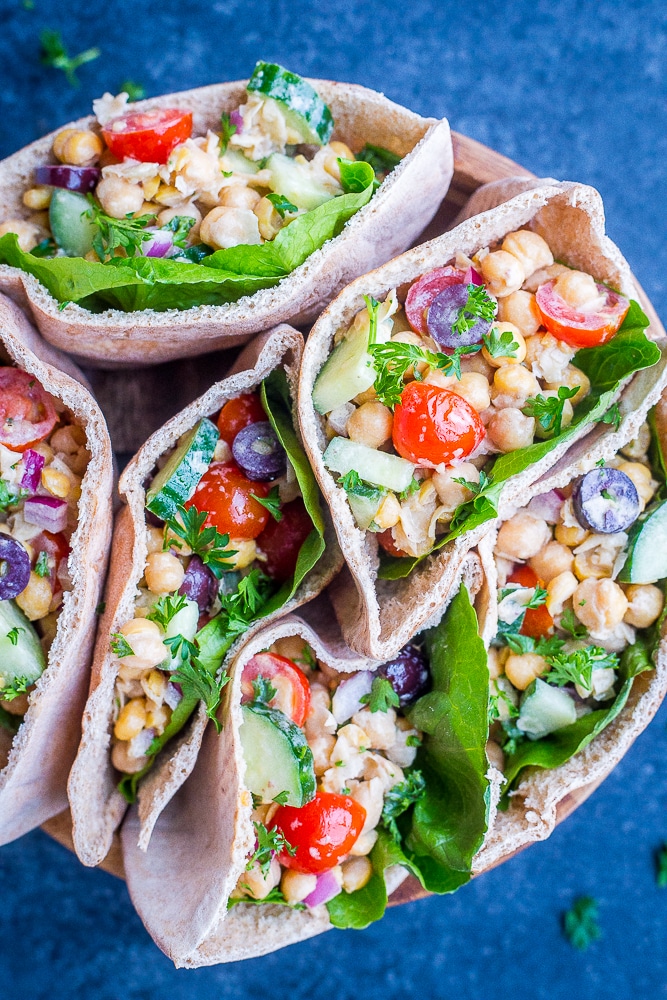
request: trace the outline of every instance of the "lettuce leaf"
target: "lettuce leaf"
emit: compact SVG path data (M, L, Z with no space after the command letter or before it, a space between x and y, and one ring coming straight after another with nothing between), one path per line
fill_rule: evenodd
M261 289L274 286L298 267L316 250L340 233L348 220L370 200L374 187L374 177L368 164L357 164L366 168L366 186L358 191L360 174L357 170L355 188L298 217L281 231L273 241L260 245L242 245L218 251L204 258L199 265L178 260L142 257L114 258L105 264L70 257L40 258L19 248L16 235L9 233L0 238L0 263L14 266L35 276L60 303L74 302L94 312L112 308L124 311L186 309L200 305L218 305L236 301Z

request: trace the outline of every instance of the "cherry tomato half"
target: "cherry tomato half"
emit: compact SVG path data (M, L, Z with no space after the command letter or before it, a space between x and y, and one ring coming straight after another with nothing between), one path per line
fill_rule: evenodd
M415 332L422 334L427 334L426 315L429 307L440 292L446 287L450 285L463 283L466 272L450 266L436 269L421 276L411 287L408 292L405 303L405 313L410 325Z
M270 516L269 511L250 495L264 498L269 494L268 484L248 480L235 462L212 464L200 481L192 497L186 504L187 508L195 506L200 513L208 512L208 517L204 525L216 527L220 533L226 533L233 539L254 539L264 530Z
M375 536L380 546L389 554L396 557L403 557L407 554L399 548L395 542L391 527L381 532L377 532Z
M629 309L630 302L623 296L610 290L601 284L595 284L599 293L606 296L606 302L602 309L594 313L584 313L567 303L554 287L556 278L540 286L536 294L536 302L544 325L553 336L574 347L583 348L601 345L610 340L620 327Z
M525 564L517 564L507 579L507 583L514 583L526 588L535 588L538 584L538 579L537 575L529 565Z
M222 408L217 420L217 425L222 439L231 447L235 437L243 428L253 423L266 421L267 417L261 403L259 395L255 393L245 393L228 401Z
M548 634L554 626L554 621L545 604L538 607L527 609L520 630L520 634L538 639ZM516 583L523 587L531 588L544 585L529 565L517 565L508 578L508 583Z
M310 706L310 684L304 672L288 658L269 652L257 654L250 659L243 670L242 683L243 702L251 701L255 696L252 682L260 675L270 681L277 693L269 702L270 706L279 710L292 719L297 726L304 725Z
M58 593L63 588L57 575L57 571L62 561L68 558L70 551L70 546L66 537L63 533L53 533L44 531L31 539L30 544L33 551L32 567L34 568L41 552L45 552L49 561L49 578L53 592Z
M165 163L174 147L189 138L192 132L192 112L176 109L167 109L157 108L152 110L130 112L111 121L101 132L111 153L120 160L127 157L144 162Z
M27 372L9 367L1 367L0 372L0 443L12 451L22 452L41 442L50 434L57 420L57 415L50 397L37 380Z
M281 507L282 519L278 522L271 516L266 527L257 539L257 546L266 557L264 568L270 577L282 583L293 576L301 546L313 530L313 523L301 498L297 498Z
M395 408L393 428L393 444L401 456L418 465L432 467L467 457L479 446L485 435L485 428L478 414L465 399L454 392L421 382L415 381L407 385L402 394L401 401Z
M361 832L366 819L366 809L350 797L326 792L318 792L310 802L301 807L281 806L274 815L270 827L280 829L287 841L296 851L294 855L284 850L279 856L280 863L284 866L303 873L319 874L336 866L350 851Z

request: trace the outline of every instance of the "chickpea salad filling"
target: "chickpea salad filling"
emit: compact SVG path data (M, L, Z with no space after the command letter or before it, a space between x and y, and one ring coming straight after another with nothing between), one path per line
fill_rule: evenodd
M470 258L459 252L452 264L428 272L412 283L402 303L393 288L382 303L366 296L366 306L338 336L333 350L318 374L313 391L314 408L322 415L328 444L322 460L346 494L358 528L374 533L381 550L380 578L406 577L417 562L462 533L495 517L504 481L533 465L594 420L618 424L621 418L616 401L622 383L634 372L658 363L660 351L643 333L649 322L637 303L595 280L594 276L555 261L546 239L529 229L520 229Z
M222 660L234 641L255 622L285 606L324 553L324 529L317 486L293 427L287 381L283 370L276 370L255 390L227 400L214 421L205 418L183 436L154 477L146 495L146 537L148 553L143 578L139 583L134 614L110 640L117 667L111 760L122 776L118 789L133 802L139 783L159 752L185 724L200 700L216 726L222 689L228 680Z
M567 761L613 720L625 704L635 675L652 668L665 607L667 505L662 460L652 466L648 453L652 442L649 424L643 424L637 437L608 463L601 462L571 486L538 496L502 524L494 551L498 574L498 634L489 650L491 738L488 747L489 758L505 774L510 788L525 766L554 767Z
M307 81L277 65L259 61L248 83L245 102L231 112L222 112L219 129L193 138L193 112L180 108L127 109L128 94L106 95L93 103L97 123L89 129L65 128L53 141L54 163L37 167L34 186L25 191L22 203L33 212L31 218L0 221L0 260L35 275L60 302L75 302L96 312L110 307L128 311L150 308L160 310L230 302L276 284L343 228L344 224L367 202L386 175L401 161L397 155L369 144L356 154L343 142L330 139L335 125L330 109Z
M47 665L47 657L54 638L64 593L71 589L68 565L71 537L77 525L82 479L90 459L85 433L60 401L51 396L34 376L18 368L0 366L0 725L15 734L28 708L30 694Z

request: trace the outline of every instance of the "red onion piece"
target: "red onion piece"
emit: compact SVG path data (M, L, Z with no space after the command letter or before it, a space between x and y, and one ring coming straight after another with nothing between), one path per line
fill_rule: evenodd
M151 234L151 239L141 242L140 249L142 255L148 257L163 258L169 255L173 250L173 232L166 230L149 228L145 231Z
M484 285L484 281L482 277L473 267L470 267L465 271L464 284Z
M563 502L562 498L556 490L552 490L547 493L536 496L531 499L527 507L528 512L535 516L543 519L552 524L558 523Z
M24 472L19 485L24 489L28 490L31 494L35 493L40 483L41 473L45 463L45 457L30 448L23 453Z
M237 109L230 113L229 119L232 125L236 125L236 134L241 134L243 130L243 118L239 110Z
M182 699L182 692L178 686L170 682L168 684L163 697L165 703L172 711L175 709Z
M148 728L143 730L130 740L128 750L129 756L138 758L146 755L147 751L156 735L155 728Z
M46 165L38 167L35 172L35 179L37 184L53 186L85 194L93 191L101 177L101 171L93 167L81 167L57 164L59 165Z
M365 670L354 674L342 681L334 693L332 701L332 712L337 723L341 725L351 718L354 714L362 709L363 705L360 700L363 696L370 693L374 674L370 671Z
M67 524L68 507L66 501L58 498L47 496L37 496L25 500L23 513L25 521L53 533L63 532Z
M331 869L317 876L317 883L315 888L303 901L308 907L312 908L327 902L339 894L342 890Z

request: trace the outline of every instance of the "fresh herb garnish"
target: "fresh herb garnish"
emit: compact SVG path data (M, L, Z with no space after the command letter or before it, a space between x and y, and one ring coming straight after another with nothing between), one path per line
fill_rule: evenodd
M266 197L271 203L282 219L284 219L287 213L297 213L299 208L288 200L285 196L275 193L269 193Z
M199 647L196 640L190 641L180 634L163 640L170 650L173 658L181 659L170 677L170 681L181 686L184 697L201 700L206 708L206 714L213 722L218 734L222 728L216 713L221 701L221 691L230 679L225 672L212 670L198 658Z
M479 482L469 481L462 477L453 477L452 481L462 485L470 491L473 495L478 496L484 493L492 483L493 477L486 474L485 470L480 470L480 475Z
M274 587L272 579L258 569L253 569L249 574L241 579L235 592L230 594L220 595L222 611L227 617L226 630L229 635L239 635L246 631L250 624L271 595Z
M658 887L663 888L667 888L667 841L656 853L655 857L656 863L656 882Z
M401 502L407 499L421 489L421 481L413 476L409 484L406 489L397 494L398 498Z
M547 590L537 585L534 590L533 594L525 606L526 610L537 608L545 604L548 596Z
M519 716L519 709L514 704L506 692L496 685L495 692L490 694L489 699L489 724L500 719L502 713L500 707L501 703L505 706L508 718L513 718Z
M397 817L403 814L413 804L421 799L426 791L426 782L420 770L414 770L407 775L405 780L394 785L385 793L381 821L396 842L400 843L401 838L396 822Z
M98 603L95 609L95 615L99 616L103 615L106 609L106 601L102 601Z
M585 950L595 941L601 938L601 933L598 920L598 903L593 897L585 896L576 900L570 910L566 911L563 917L563 927L565 935L571 944L578 950Z
M10 507L17 505L23 499L27 496L29 491L19 488L18 493L11 492L6 481L0 478L0 511L5 511ZM9 419L5 422L9 423Z
M505 331L501 333L497 328L493 327L488 334L484 334L482 338L483 343L489 355L494 358L499 357L509 357L516 358L519 345L515 340L511 331Z
M279 523L282 519L283 515L281 509L281 503L279 487L275 485L270 491L267 497L263 498L252 493L249 495L261 505L266 508L274 519Z
M35 565L34 570L37 575L43 578L50 575L50 571L48 555L46 551L41 551L38 556Z
M118 219L107 215L97 203L92 194L87 194L90 208L83 214L94 223L98 230L92 241L92 245L101 263L114 257L117 249L122 248L129 257L135 256L142 243L151 239L151 234L146 231L146 227L156 219L154 214L146 214L136 218L130 213L123 219Z
M125 80L120 87L120 92L125 92L128 96L128 102L135 102L144 99L146 95L145 87L141 84L130 80Z
M76 76L76 72L79 67L98 58L101 53L99 48L95 47L90 48L73 57L69 56L63 42L60 32L45 28L40 34L41 50L41 62L45 65L63 71L71 87L79 87L79 82Z
M254 700L262 703L267 704L277 695L277 689L271 683L269 678L259 674L252 682L252 686L254 694Z
M594 669L618 669L619 661L617 654L608 652L600 647L591 646L565 653L561 653L549 656L547 660L551 669L543 675L543 679L556 686L564 686L570 684L575 684L588 691L592 690L592 673Z
M31 685L36 682L25 677L19 677L14 679L10 685L0 689L0 698L5 701L12 701L26 693Z
M187 239L190 231L196 220L191 216L175 216L166 223L161 229L174 233L172 240L173 246L183 249L187 248Z
M171 621L187 604L187 596L180 594L171 594L159 598L146 616L148 620L155 622L165 631Z
M380 712L386 713L391 706L398 707L400 703L399 698L391 683L387 678L381 677L375 677L372 682L371 692L361 697L360 702L368 705L371 713Z
M113 633L111 637L111 650L120 658L131 655L134 655L134 651L123 634L121 633Z
M460 504L455 510L450 525L450 531L455 531L472 517L476 515L481 518L478 524L497 516L497 509L498 497L503 486L502 482L498 484L494 483L493 475L488 475L481 469L479 483L470 482L464 479L456 480L469 488L474 495L473 499Z
M532 637L518 634L506 634L504 637L506 644L513 652L520 654L531 653L535 653L546 658L558 655L564 646L564 641L555 636L541 637L536 639Z
M418 748L422 746L422 741L420 737L415 734L409 734L406 739L406 746Z
M289 799L289 791L285 790L273 797L273 802L279 805L286 805Z
M613 403L612 405L600 419L600 422L614 426L614 430L618 430L622 419L618 403Z
M379 500L386 494L386 490L374 486L362 480L356 470L351 470L336 481L348 494L373 500Z
M377 176L383 177L397 166L401 162L401 157L382 147L367 143L359 153L355 154L357 160L369 163Z
M450 355L431 351L418 345L399 342L389 342L384 344L370 344L369 349L377 374L374 386L378 399L386 405L392 407L400 403L404 385L403 379L406 371L413 366L414 379L421 382L422 378L416 366L423 363L434 369L440 370L446 375L454 375L457 379L461 378L461 357L481 350L481 345L474 345L456 348Z
M225 153L228 147L229 142L233 135L236 134L238 127L236 124L231 122L230 114L226 112L222 112L221 116L220 125L221 155Z
M540 393L533 397L529 397L520 411L525 415L534 417L545 431L557 437L561 432L564 406L565 401L576 396L579 391L579 386L571 388L560 386L554 396L546 397Z
M15 646L18 645L19 633L25 631L25 629L21 627L15 627L7 633L6 639L9 639L10 643Z
M56 255L58 248L56 242L51 238L45 238L29 251L34 256L40 258L50 258Z
M588 630L576 617L572 609L566 608L561 616L560 627L562 630L571 634L573 638L580 640L588 637Z
M230 569L229 561L236 554L236 550L229 549L229 536L218 532L214 526L203 527L209 516L208 512L200 512L193 506L186 508L179 505L175 516L165 523L165 537L164 546L166 550L171 546L181 547L181 543L170 537L169 532L178 537L191 549L192 553L198 555L219 580L225 571Z
M285 851L293 857L296 853L296 849L285 838L284 834L279 829L275 828L268 830L264 824L259 822L253 823L256 832L257 846L253 854L246 864L246 870L250 871L257 862L264 877L268 874L274 853L279 854Z
M474 327L479 318L490 322L496 317L497 303L488 294L484 285L476 285L471 283L467 285L468 298L466 304L459 309L457 318L452 325L452 332L459 336L464 334Z

